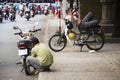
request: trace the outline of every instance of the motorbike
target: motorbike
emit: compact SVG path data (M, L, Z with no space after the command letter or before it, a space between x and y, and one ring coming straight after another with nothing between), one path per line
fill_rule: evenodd
M10 21L15 21L15 13L14 12L10 12L10 16L9 17Z
M30 17L30 12L25 12L25 17L27 20L28 22L29 20L31 16Z
M19 30L19 32L13 34L21 36L20 37L20 39L17 44L18 48L18 55L20 56L21 60L20 62L19 62L15 64L22 64L23 68L22 67L21 73L24 69L26 75L30 75L31 74L30 71L31 73L31 68L34 68L32 66L28 66L27 63L26 59L30 54L31 56L31 51L32 47L31 44L31 40L30 40L33 36L34 38L35 33L42 30L40 29L42 28L36 29L35 30L35 25L39 24L37 23L39 22L35 23L34 28L33 26L33 30L30 30L26 32L27 31L22 31L18 26L14 26L13 29L15 30Z
M3 10L3 15L6 21L8 19L7 10Z
M48 44L49 44L50 49L56 52L62 51L66 46L68 41L71 45L76 45L81 47L80 50L81 52L84 45L86 45L88 49L98 51L96 50L100 50L104 45L104 34L102 30L100 25L98 24L97 20L92 20L93 15L92 17L91 15L93 14L89 13L88 12L88 16L87 14L86 16L81 22L80 26L78 27L79 31L79 33L75 33L77 32L71 30L71 26L72 26L71 22L69 22L69 21L65 19L66 26L65 26L64 30L60 32L60 30L58 33L58 31L50 37ZM85 27L86 22L88 22L86 26ZM70 36L72 33L72 39Z

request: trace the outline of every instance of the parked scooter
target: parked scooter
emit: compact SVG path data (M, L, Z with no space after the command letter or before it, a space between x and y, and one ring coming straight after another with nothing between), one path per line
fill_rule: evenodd
M41 30L41 28L37 29L35 29L35 27L38 23L39 22L35 23L34 28L33 26L33 30L30 30L26 32L22 31L19 27L15 26L12 28L15 30L19 30L19 32L18 33L14 33L15 35L19 35L20 37L20 39L17 44L18 46L18 54L21 58L21 61L16 64L22 64L23 68L21 71L25 70L25 74L28 75L30 75L31 69L32 68L34 67L28 66L27 67L27 63L26 60L27 56L31 55L31 47L32 49L31 44L31 40L30 40L33 36L34 38L34 34L39 31Z
M93 16L91 12L89 12L87 16L82 20L80 26L78 27L79 31L79 33L77 33L71 30L73 26L72 27L72 23L65 19L66 25L66 26L63 31L64 32L57 32L53 35L51 37L49 40L49 45L50 49L56 52L62 51L66 46L68 41L71 45L76 45L81 47L80 51L82 51L82 47L85 45L89 48L87 49L94 50L100 50L104 45L104 38L105 38L100 26L97 20L92 20ZM87 24L85 23L88 22Z

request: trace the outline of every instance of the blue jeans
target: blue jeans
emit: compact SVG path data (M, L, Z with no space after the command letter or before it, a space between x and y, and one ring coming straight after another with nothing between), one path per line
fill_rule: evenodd
M48 68L52 65L45 66L41 66L39 60L37 58L30 56L27 57L27 62L37 70L40 71L42 71L46 69L50 69Z

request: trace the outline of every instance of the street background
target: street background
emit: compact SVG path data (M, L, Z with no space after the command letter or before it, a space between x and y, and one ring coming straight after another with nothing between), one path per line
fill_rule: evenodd
M19 38L19 37L14 35L13 25L14 26L18 26L22 28L23 29L28 29L33 27L34 23L38 21L40 22L39 25L42 29L42 32L41 32L35 35L40 39L40 41L46 44L47 47L48 45L48 41L49 39L52 35L58 28L58 20L56 16L54 17L50 15L47 16L43 15L36 15L35 18L30 18L30 21L27 21L24 17L22 18L19 17L19 15L17 15L17 18L15 22L5 21L4 22L0 24L1 29L0 30L1 34L0 35L1 39L0 40L0 55L1 53L0 60L0 80L120 80L120 44L118 43L105 43L104 47L99 51L94 53L90 53L88 49L84 46L83 50L84 51L80 52L80 47L76 46L72 46L68 44L67 45L67 46L63 51L59 52L55 52L51 51L54 57L54 63L51 67L52 72L40 72L39 75L33 76L26 76L24 72L20 72L21 68L22 68L21 65L16 65L16 62L19 62L19 57L17 53L17 42ZM61 24L62 27L64 25L64 21L62 19Z

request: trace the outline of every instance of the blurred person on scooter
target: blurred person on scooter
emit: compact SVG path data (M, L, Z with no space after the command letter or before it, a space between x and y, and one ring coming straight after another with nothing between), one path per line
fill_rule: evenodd
M9 10L8 6L6 2L4 2L3 7L3 12L6 13L7 17L9 17Z
M24 11L24 7L23 2L20 2L19 7L19 14L21 10L23 13Z
M33 48L32 48L31 52L31 56L28 56L27 59L29 65L33 66L35 70L31 73L35 73L34 74L37 72L38 73L41 71L50 71L50 68L49 68L53 63L53 56L50 51L49 48L47 48L44 44L39 42L39 40L35 37L34 36L31 40L31 44Z
M30 7L27 5L26 4L24 14L28 13L29 15L30 13Z
M12 3L11 2L9 12L12 13L14 13L14 18L16 18L16 8L14 4Z

